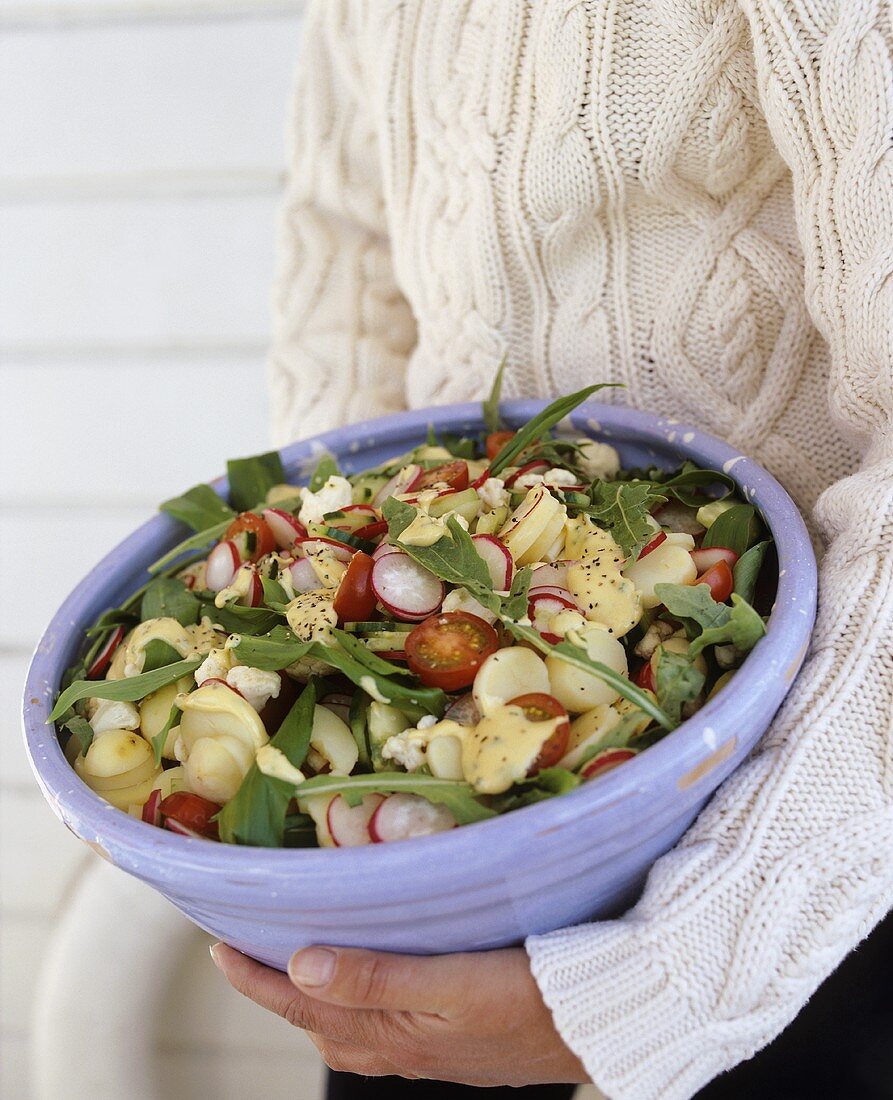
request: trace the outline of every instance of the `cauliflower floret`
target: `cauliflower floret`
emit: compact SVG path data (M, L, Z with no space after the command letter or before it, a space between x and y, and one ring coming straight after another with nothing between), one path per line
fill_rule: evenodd
M584 473L592 480L596 479L609 480L615 478L620 469L620 459L616 449L607 444L584 438L578 441L581 451L578 460L580 466Z
M502 479L494 477L488 477L478 489L478 493L484 511L492 511L504 506L508 506L510 501L510 492L506 490Z
M279 779L296 787L305 781L304 773L292 764L281 750L270 744L263 746L258 750L255 761L259 770L265 775L271 778Z
M314 493L307 490L303 491L299 519L303 524L314 523L321 523L325 514L342 509L352 503L352 489L350 483L346 478L336 475L332 475L318 492Z
M278 673L258 669L242 665L238 665L231 668L225 676L226 683L237 690L249 703L259 713L270 699L278 697L281 687L281 679Z
M140 716L137 708L133 703L101 699L91 699L88 705L89 723L93 730L95 736L112 729L135 730L140 727Z
M195 670L194 677L197 686L201 686L207 679L215 679L226 680L228 673L235 663L235 657L232 649L224 648L213 648L200 666Z
M551 468L542 477L543 483L550 487L560 489L579 484L578 476L563 468Z
M416 729L412 728L387 739L382 748L382 758L386 760L392 760L410 772L418 769L425 763L428 738Z

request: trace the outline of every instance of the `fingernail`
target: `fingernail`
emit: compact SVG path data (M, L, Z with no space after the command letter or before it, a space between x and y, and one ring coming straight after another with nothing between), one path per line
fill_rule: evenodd
M212 960L219 969L221 965L219 956L221 945L219 942L209 946L209 952Z
M331 979L335 968L336 956L334 952L326 948L311 948L299 952L290 959L289 966L289 975L296 984L307 987L320 987L326 985Z

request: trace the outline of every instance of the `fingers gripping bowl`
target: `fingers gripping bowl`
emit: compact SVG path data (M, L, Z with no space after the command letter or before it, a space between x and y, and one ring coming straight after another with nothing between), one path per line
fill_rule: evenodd
M149 521L102 561L62 605L38 647L26 685L24 712L27 746L40 786L57 815L83 840L116 865L152 885L201 926L254 957L280 968L299 945L322 942L422 953L491 948L519 941L525 936L618 911L636 896L652 863L679 838L718 785L740 763L769 724L803 661L815 615L816 567L806 527L788 495L763 469L726 445L694 429L631 410L587 403L571 414L573 428L614 445L625 468L656 466L673 470L685 460L732 475L740 497L758 508L778 553L778 586L766 632L727 685L674 731L628 762L571 792L470 826L419 839L356 848L287 850L215 844L151 827L117 810L82 783L66 759L48 717L64 671L75 658L84 632L104 609L124 599L147 580L146 567L180 540L182 528L164 515ZM283 450L285 468L293 478L328 450L347 474L367 469L425 442L430 424L443 436L483 431L480 406L462 405L415 411L335 431ZM542 410L542 402L518 401L501 406L509 427L520 425Z

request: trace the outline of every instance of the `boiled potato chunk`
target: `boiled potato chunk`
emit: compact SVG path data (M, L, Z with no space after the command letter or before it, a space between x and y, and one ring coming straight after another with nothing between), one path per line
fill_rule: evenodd
M223 805L235 796L252 762L252 751L247 749L249 755L246 762L244 743L232 737L202 737L195 742L184 765L184 775L188 789L198 795Z
M640 595L642 606L647 609L657 606L661 603L655 593L655 585L662 583L685 585L692 585L697 578L697 570L689 552L685 547L665 541L644 557L626 567L624 571L625 576L634 583Z
M358 748L350 729L342 719L325 707L318 705L314 708L313 726L310 741L311 747L329 763L331 773L337 775L349 775L357 763L359 755Z
M245 699L225 684L217 683L206 683L188 695L180 695L178 704L183 712L180 722L180 739L187 755L199 738L232 736L255 750L270 740L257 713Z
M539 484L530 489L521 504L514 511L499 533L499 537L506 545L516 563L522 565L538 561L535 548L548 549L561 531L566 515L566 508L556 500L545 486ZM557 517L562 521L557 523Z
M433 737L427 746L426 760L433 776L440 779L461 780L465 779L462 764L462 742L460 738L449 734Z
M101 792L125 788L141 782L156 772L152 747L137 732L120 729L106 731L92 741L85 756L81 756L76 760L75 769L81 777L93 789Z
M619 693L594 673L571 664L560 655L553 653L546 658L546 665L552 694L569 712L579 714L600 704L611 703L619 697ZM601 663L623 675L627 675L627 658L623 645L605 629L598 624L593 623L578 631L572 631L567 640L584 647L590 659Z
M192 684L191 677L184 677L179 680L160 689L147 696L139 705L140 731L145 739L150 742L159 734L166 724L177 695L188 691ZM175 759L174 750L175 737L172 728L169 732L161 755L167 759Z
M497 651L485 660L475 676L472 691L475 702L481 714L486 716L520 695L531 693L550 693L549 676L546 665L536 653L524 647L516 646Z

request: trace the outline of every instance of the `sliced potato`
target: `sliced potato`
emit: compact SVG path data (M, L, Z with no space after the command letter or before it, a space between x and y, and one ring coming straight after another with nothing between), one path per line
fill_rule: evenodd
M313 726L310 741L312 748L328 761L332 775L348 775L357 764L359 756L358 748L350 729L344 721L327 708L317 705L314 709Z
M163 799L176 791L187 789L185 769L182 765L160 771L156 778L152 788L160 790Z
M433 775L437 778L455 780L464 780L464 773L462 765L462 741L458 737L448 734L432 738L427 747L426 761Z
M603 703L611 703L619 697L619 693L596 674L574 666L558 654L553 653L547 657L546 664L553 695L571 713L579 714ZM573 632L569 640L584 647L590 659L597 661L624 675L628 672L626 653L622 644L598 624L592 623L582 630Z
M607 704L601 704L583 713L571 723L571 736L568 750L558 766L573 770L580 764L588 752L605 739L618 724L620 717L615 708Z
M566 509L554 498L546 487L540 484L530 489L519 506L513 511L508 520L499 533L499 537L505 544L517 563L522 564L526 561L536 561L536 556L529 557L528 553L536 542L549 528L556 515L566 515ZM547 544L551 544L555 537L554 533Z
M647 609L658 606L660 602L654 591L656 583L668 583L686 585L693 584L697 577L697 571L689 551L684 547L665 541L646 556L626 567L624 571L625 576L633 582L641 597L642 606Z
M141 782L125 788L99 792L103 798L117 808L127 812L131 805L137 805L142 806L151 793L155 789L157 776L151 776Z
M192 684L192 677L183 677L174 683L170 684L147 696L139 705L140 731L143 737L150 742L159 734L166 724L177 695L188 691ZM176 738L171 736L171 730L162 751L162 756L167 759L174 759L173 748Z
M206 683L190 694L181 696L178 704L183 712L180 722L180 739L187 754L191 752L193 746L200 738L233 736L255 750L270 740L257 713L246 700L225 684L215 683Z
M324 795L314 795L314 796L298 798L298 807L301 812L307 814L313 819L316 829L318 843L320 847L336 847L328 826L328 809L330 802L339 795L330 796Z
M566 516L566 509L561 504L546 525L542 533L524 553L517 558L518 564L525 565L548 560L549 555L554 546L560 541L563 549L563 539Z
M152 747L136 731L122 730L107 730L93 740L85 756L80 757L74 766L83 779L94 789L98 791L121 789L142 781L156 770Z
M250 765L246 766L232 752L233 743L241 749L242 743L235 739L227 737L221 738L203 737L195 742L184 765L184 772L187 788L194 793L223 805L235 796Z
M485 660L475 676L472 691L475 702L482 716L489 714L520 695L537 692L550 693L550 683L546 665L536 653L524 647L516 646L497 651Z

